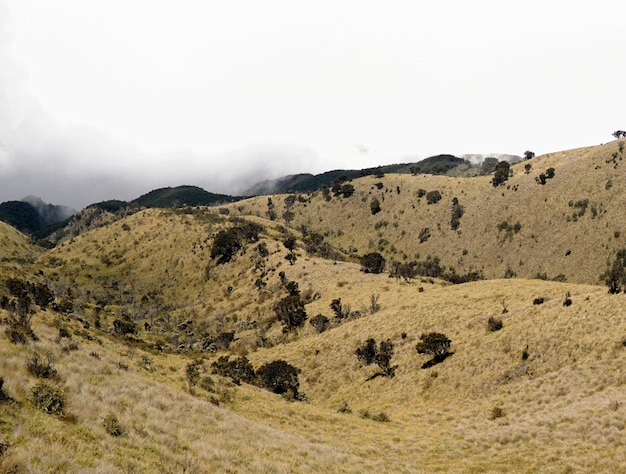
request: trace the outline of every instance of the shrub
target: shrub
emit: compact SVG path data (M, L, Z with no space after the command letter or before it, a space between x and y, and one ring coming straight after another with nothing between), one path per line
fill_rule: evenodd
M494 420L505 416L505 412L504 412L503 408L502 408L498 406L494 406L491 411L489 419Z
M615 259L612 264L602 276L604 278L610 294L619 294L622 290L626 292L626 248L618 251Z
M299 295L289 295L276 303L273 309L278 319L283 326L283 333L287 333L299 327L303 326L307 318L307 315L302 301Z
M503 323L501 319L496 318L492 316L488 319L487 323L487 327L489 331L493 332L501 330L503 326Z
M56 379L58 376L58 371L54 367L52 363L52 354L48 353L46 359L41 358L38 353L34 353L27 361L27 368L28 372L37 378L42 379Z
M121 336L124 336L130 334L136 334L137 330L137 325L131 321L127 319L116 319L113 323L115 333Z
M242 382L252 384L255 380L255 374L253 366L245 356L241 356L233 360L229 360L229 356L222 356L211 364L212 373L225 377L230 378L234 383L238 385Z
M373 198L370 204L370 209L373 216L381 211L380 201L377 198Z
M390 418L387 414L383 412L372 414L367 410L363 410L359 412L361 418L368 419L373 421L382 422L390 422Z
M431 360L422 365L422 368L427 368L444 361L451 353L449 352L451 341L448 337L441 333L432 332L427 334L422 334L420 337L420 342L416 345L416 349L419 354L428 354L434 356Z
M454 197L452 206L451 215L451 230L457 230L460 225L460 219L464 213L464 207L459 204L458 198Z
M109 412L104 418L103 423L106 432L110 435L116 437L121 436L124 432L118 419L115 414Z
M197 384L200 378L201 373L200 372L200 368L202 367L203 361L200 359L193 361L186 365L186 377L189 384L189 389L191 393L193 387Z
M263 365L256 371L256 381L259 386L274 393L291 396L295 399L300 399L298 374L301 370L282 360L276 360Z
M310 324L316 329L318 333L321 333L328 329L330 322L329 318L321 314L319 314L310 319Z
M394 349L393 343L389 338L385 341L381 341L378 348L374 339L370 338L357 348L355 353L359 361L360 361L365 365L376 363L383 373L373 375L375 376L382 375L390 378L395 376L395 370L398 366L391 366L390 361L393 355Z
M508 180L511 174L510 165L507 161L499 161L495 168L494 175L491 182L494 187L498 187Z
M533 305L539 305L543 304L545 300L544 297L538 297L533 300Z
M386 261L380 253L374 252L373 253L369 253L360 258L360 262L362 269L365 273L371 273L378 274L384 271Z
M45 381L41 380L38 380L32 390L32 401L35 407L36 407L48 414L58 415L62 415L65 413L66 405L66 399L64 391L59 387L51 385Z
M350 313L350 305L342 305L340 297L339 299L335 299L331 301L330 307L335 314L336 319L344 319L348 317Z
M426 195L427 204L435 204L440 201L442 197L440 192L437 190L433 190L435 191L429 191Z
M418 237L419 241L419 243L423 243L427 241L428 241L431 236L431 233L429 227L421 229L421 230Z
M210 256L213 259L217 258L217 264L224 264L232 260L232 259L242 246L241 241L237 232L234 228L220 230L214 238Z

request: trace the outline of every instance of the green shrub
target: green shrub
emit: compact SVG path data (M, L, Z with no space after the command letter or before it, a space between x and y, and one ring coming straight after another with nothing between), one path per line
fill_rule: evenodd
M245 356L241 356L233 360L229 360L229 356L222 356L211 364L212 373L225 377L230 378L234 383L238 385L242 382L249 383L253 383L255 380L255 372L253 366Z
M58 415L62 415L65 413L66 405L66 399L64 391L61 388L54 386L43 380L38 380L32 390L32 401L35 407L36 407L48 414Z
M287 333L303 326L307 318L306 309L305 311L304 304L298 295L289 295L276 303L273 308L278 319L283 326L283 333Z
M103 425L107 433L112 436L117 437L123 435L124 432L120 423L116 415L109 412L105 417L103 421Z
M257 383L259 386L275 393L290 396L297 400L301 400L304 395L299 393L299 382L298 375L301 370L282 360L276 360L263 365L256 371Z
M426 195L427 204L435 204L440 201L442 197L440 192L437 190L433 190L435 191L429 191Z
M381 341L378 348L374 339L370 338L357 348L355 353L359 361L365 365L369 365L375 363L380 368L382 372L373 376L382 375L391 378L395 376L395 370L398 366L391 366L390 363L394 350L393 342L389 339L385 341Z
M319 314L310 319L310 324L316 329L318 333L321 333L328 329L330 322L329 318L321 314Z
M416 345L416 349L419 354L428 354L434 356L431 360L423 364L421 368L428 368L442 362L453 353L449 352L451 341L445 334L434 332L420 335L420 342Z
M360 258L360 262L362 269L365 273L371 273L378 274L384 271L386 261L382 255L377 252L372 252L374 253L369 253Z
M503 323L501 319L496 318L492 316L488 319L487 323L487 327L489 331L493 332L501 330L503 326Z

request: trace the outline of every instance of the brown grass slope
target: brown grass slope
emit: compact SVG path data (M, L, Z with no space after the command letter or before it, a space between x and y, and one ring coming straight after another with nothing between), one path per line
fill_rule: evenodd
M228 206L230 217L214 209L144 210L79 235L34 259L38 254L21 234L0 227L7 251L13 252L10 275L47 282L63 311L36 310L32 325L40 340L13 346L3 335L9 310L0 310L0 370L7 398L0 403L0 467L9 472L613 472L625 465L624 432L626 300L623 295L609 295L604 285L594 286L615 251L623 246L624 170L618 143L536 157L528 175L519 164L506 185L494 189L487 178L391 175L354 180L355 195L326 202L320 192L295 200L289 225L283 218L285 196L271 196L278 219L265 220L269 197L251 199ZM563 275L567 283L522 279L496 279L456 285L425 277L408 282L362 272L352 257L373 251L404 262L436 255L460 274L479 269L486 277ZM246 355L255 367L280 358L300 368L300 386L309 403L288 401L272 393L211 374L210 364L222 355ZM282 279L298 283L309 319L319 313L332 318L331 301L339 299L353 311L352 316L319 335L310 324L285 335L272 306L287 294ZM25 367L34 352L52 357L60 376L53 382L64 390L68 401L67 415L60 418L40 412L31 402L35 379ZM214 237L222 229L241 224L234 215L263 225L257 242L245 244L228 264L218 265L210 257ZM295 264L288 263L284 240L289 235L300 236L304 225L346 252L347 261L326 260L306 253L302 239L297 239ZM380 377L375 366L361 366L354 351L369 338L394 342L395 378ZM420 367L429 359L414 349L421 334L433 331L445 333L452 341L452 356L427 370ZM236 334L229 351L209 352L202 342L229 330ZM185 367L196 358L202 359L202 383L190 390ZM118 437L108 435L102 423L109 412L117 416L125 433ZM466 209L457 232L449 228L453 196ZM137 324L136 335L115 336L115 321L127 318ZM441 191L442 201L430 205L416 196L418 189ZM556 176L540 186L534 176L554 166ZM502 318L503 328L493 333L487 329L488 317ZM497 230L503 221L522 225L518 233ZM382 211L372 216L369 203L374 196L380 200ZM417 235L428 226L432 237L420 244ZM586 211L574 203L588 199ZM381 307L372 312L373 298Z
M289 224L296 230L304 226L310 231L323 233L331 243L346 250L356 249L359 255L379 250L386 258L407 262L437 255L445 267L453 267L459 275L479 269L486 278L501 278L508 274L526 278L542 277L564 279L573 282L596 284L617 250L626 246L626 166L619 142L614 141L603 145L549 154L512 166L513 176L503 185L493 188L490 176L468 178L422 175L387 175L381 179L371 176L354 180L355 193L350 198L334 197L327 203L319 192L302 202L297 199L291 210L293 217ZM234 212L264 216L267 212L267 196L236 203L229 208ZM464 209L458 230L451 230L452 199L456 197ZM418 189L441 192L442 198L437 204L427 205L425 197L417 198ZM282 220L285 196L271 196L278 222ZM544 185L537 184L536 177L553 167L556 175ZM369 206L373 198L379 199L381 211L373 216ZM512 229L518 221L521 226L519 232L499 230L504 222ZM429 229L430 238L421 244L418 237L423 229ZM528 174L523 167L528 164L533 167Z
M34 263L36 259L40 254L41 250L32 244L29 238L11 226L3 222L0 222L0 278L22 275L27 272L30 264Z

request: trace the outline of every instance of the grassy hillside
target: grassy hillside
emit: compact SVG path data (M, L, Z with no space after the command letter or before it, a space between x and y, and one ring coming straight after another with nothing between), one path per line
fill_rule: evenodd
M351 181L356 191L348 198L332 197L328 202L320 192L304 196L289 207L289 225L295 229L302 228L325 235L328 241L350 253L364 254L376 251L391 259L408 262L437 256L446 268L453 267L458 274L479 270L487 278L502 278L506 276L529 278L537 277L595 284L601 282L600 276L620 248L626 247L626 215L623 211L626 201L626 168L617 141L605 145L573 150L542 156L512 166L513 175L502 186L492 187L491 176L468 178L425 175L412 176L387 174L382 179L370 176ZM267 198L258 197L232 207L242 214L267 216ZM285 224L285 196L273 196L272 201L278 220ZM453 230L451 224L454 197L463 210L457 229ZM419 197L418 190L441 192L441 201L428 205L426 196ZM536 179L550 167L556 174L542 186ZM373 198L380 203L380 212L372 214L371 205ZM525 165L532 167L527 174Z
M144 209L111 218L100 209L70 239L49 250L36 250L22 234L0 223L0 247L3 257L0 278L0 471L14 472L617 472L624 464L624 364L626 360L626 300L623 294L611 295L599 277L619 249L624 247L624 174L619 145L615 143L543 156L513 166L513 177L495 189L487 177L461 178L385 174L353 179L354 192L347 197L319 193L252 198L218 208ZM419 276L408 280L362 271L358 258L370 251L406 263L438 257L448 274L480 271L486 280L454 285L442 279ZM297 391L279 395L260 381L263 367L280 360L297 370ZM435 364L417 350L422 334L441 333L451 341L449 352ZM387 366L394 377L381 375L385 361L366 365L355 353L370 339L392 348ZM223 359L248 363L257 376L242 382L214 369ZM283 312L299 308L307 315L302 327L287 327ZM18 321L26 320L32 331L24 343L10 343ZM463 208L456 230L451 224L454 196ZM328 317L328 328L320 333L310 320ZM541 185L534 178L554 167L554 176ZM43 285L50 289L51 301L34 292ZM12 277L38 284L23 288ZM373 215L372 199L378 199L381 210Z

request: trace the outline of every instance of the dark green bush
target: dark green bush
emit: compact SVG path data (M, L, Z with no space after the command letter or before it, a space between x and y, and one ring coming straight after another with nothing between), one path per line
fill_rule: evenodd
M298 375L301 370L282 360L276 360L263 365L256 371L256 376L257 384L261 387L275 393L290 396L296 399L301 399L303 395L299 393L299 382Z
M283 333L287 333L303 326L307 318L306 309L305 311L304 304L298 295L289 295L276 303L273 308L278 319L283 326Z
M371 273L378 274L384 271L386 261L382 255L377 252L372 252L374 253L369 253L360 258L360 262L362 269L365 273Z
M435 191L429 191L426 195L427 204L435 204L440 201L442 197L440 192L437 190L433 190Z
M446 358L452 354L449 350L450 349L451 341L447 336L441 333L433 332L420 335L420 342L416 345L416 349L419 354L428 354L434 356L431 360L423 364L421 368L428 368L439 363L443 362Z
M380 368L382 372L375 375L382 375L391 378L395 376L395 370L398 366L391 366L390 363L394 350L393 342L389 339L385 341L381 341L378 348L374 339L370 338L357 348L355 353L359 361L365 365L369 365L375 363Z
M318 314L309 320L310 324L315 328L318 333L321 333L328 329L330 322L329 318L321 314Z
M245 356L241 356L232 360L229 360L229 356L221 356L211 365L212 373L229 378L235 383L239 385L242 382L252 384L255 380L255 372L253 366Z
M64 391L60 388L52 385L45 381L40 379L36 383L32 390L32 401L35 406L46 413L56 415L62 415L65 413L66 405L66 399Z
M501 319L496 318L492 316L488 319L487 323L487 327L489 331L493 332L501 330L503 326L503 323Z

